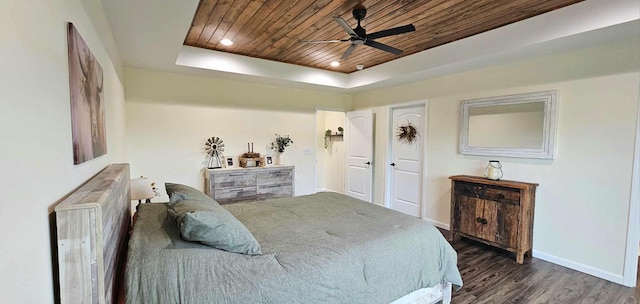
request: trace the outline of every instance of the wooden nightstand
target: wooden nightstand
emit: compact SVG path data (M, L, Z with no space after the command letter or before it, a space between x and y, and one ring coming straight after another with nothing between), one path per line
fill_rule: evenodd
M523 264L525 253L530 253L532 247L533 225L535 202L535 191L538 184L504 180L496 181L480 177L461 175L449 177L452 181L451 196L451 241L460 236L471 239L516 253L516 263Z

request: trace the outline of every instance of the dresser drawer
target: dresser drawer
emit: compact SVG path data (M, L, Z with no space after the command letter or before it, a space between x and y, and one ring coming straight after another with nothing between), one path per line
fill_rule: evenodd
M216 190L221 189L233 188L254 187L256 186L256 172L243 172L241 173L218 173L213 176L213 186Z
M463 182L457 182L454 186L455 194L458 195L472 197L477 198L481 198L485 189L484 185L475 184Z
M255 200L257 197L257 190L255 186L253 187L234 188L218 189L214 189L214 199L222 204L227 203L242 201Z
M516 205L520 204L520 192L518 189L508 188L490 185L485 185L463 182L456 182L454 188L456 195L464 196L494 201L503 203L516 204Z
M288 185L264 185L258 187L257 195L257 199L260 200L275 198L289 197L293 196L293 191L290 181Z
M258 172L257 175L257 186L259 187L267 185L292 185L292 170L272 170L274 171Z

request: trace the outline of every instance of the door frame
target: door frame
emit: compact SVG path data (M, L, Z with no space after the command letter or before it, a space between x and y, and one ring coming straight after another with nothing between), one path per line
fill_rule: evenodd
M317 173L318 167L317 169L318 153L316 143L317 138L316 137L319 133L317 124L318 118L318 111L335 112L340 112L346 114L347 110L343 108L333 107L322 107L316 106L314 110L314 131L315 129L314 136L314 154L313 152L314 164L313 176L314 184L314 193L318 193L317 182Z
M634 288L637 284L636 280L637 276L640 240L640 151L640 95L638 99L637 109L636 128L634 154L632 168L631 188L628 218L626 243L625 258L623 272L623 280L622 285Z
M422 99L413 101L390 105L387 106L387 134L384 169L384 176L385 180L384 184L384 207L391 208L391 188L392 171L389 167L389 165L392 161L392 140L394 140L394 132L392 124L393 120L393 110L407 108L422 106L424 107L423 120L423 128L421 131L421 136L423 141L421 155L422 153L422 170L420 196L421 200L420 209L420 218L425 220L426 216L426 210L425 205L426 201L427 187L426 189L427 168L428 116L428 99Z

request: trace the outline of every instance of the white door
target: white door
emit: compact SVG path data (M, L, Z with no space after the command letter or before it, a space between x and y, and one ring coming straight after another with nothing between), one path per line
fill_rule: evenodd
M423 152L424 134L422 134L424 129L424 106L419 106L415 107L392 109L391 138L391 163L388 164L391 171L389 189L389 206L390 208L412 216L421 217ZM408 130L412 127L417 133L414 140L410 142L397 138L402 129Z
M346 148L345 171L345 194L367 202L372 202L372 180L373 144L373 114L372 110L361 110L346 113L346 120L344 138Z

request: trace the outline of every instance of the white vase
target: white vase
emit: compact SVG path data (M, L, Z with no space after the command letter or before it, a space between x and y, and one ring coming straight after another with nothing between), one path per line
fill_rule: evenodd
M274 160L275 165L280 165L284 164L284 160L283 153L276 153L275 158L275 162Z

